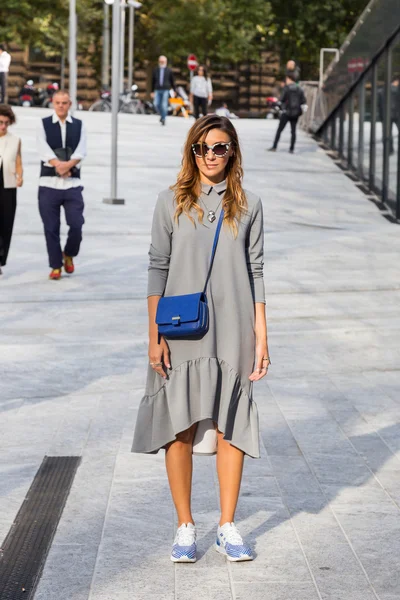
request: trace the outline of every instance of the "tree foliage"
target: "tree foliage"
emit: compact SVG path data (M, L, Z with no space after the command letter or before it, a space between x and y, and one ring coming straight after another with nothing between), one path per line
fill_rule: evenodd
M139 14L139 25L137 37L139 44L139 50L142 56L154 59L160 53L164 53L178 63L190 53L195 53L202 62L211 61L234 63L249 58L259 58L259 36L264 24L272 18L270 3L265 0L197 0L145 0Z
M322 47L339 48L354 25L358 17L366 6L366 0L330 0L326 3L319 0L315 2L305 2L301 0L290 0L290 2L283 2L279 0L270 0L274 17L273 21L268 25L266 32L266 42L269 37L268 45L275 45L279 50L283 63L293 57L302 67L302 78L309 79L316 78L318 74L319 60L319 52Z
M135 58L153 60L161 53L166 53L175 64L183 63L189 53L195 53L201 61L214 63L232 63L260 59L261 50L272 50L280 52L283 63L289 58L297 60L302 68L302 77L315 77L318 67L319 51L321 47L339 47L363 10L366 0L338 0L307 2L303 0L291 0L287 2L275 0L142 0L143 6L136 14L135 39ZM59 54L61 46L66 46L68 41L68 10L69 0L0 0L0 40L12 41L22 45L29 44L40 49L48 55ZM81 51L95 49L92 59L100 71L103 0L77 0L78 15L79 47Z
M39 49L49 56L59 55L62 48L68 46L69 0L0 0L0 40L17 44L23 47L27 45ZM102 2L93 2L93 0L77 0L78 26L78 41L80 50L87 50L89 46L97 41L101 35L102 11Z

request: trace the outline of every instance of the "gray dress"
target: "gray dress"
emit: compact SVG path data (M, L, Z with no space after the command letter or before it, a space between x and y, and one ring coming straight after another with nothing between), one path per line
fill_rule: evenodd
M246 191L248 211L239 224L239 230L236 239L227 224L222 228L207 292L210 316L209 331L200 339L169 339L168 344L170 349L171 367L166 381L149 366L145 394L139 408L132 448L132 452L155 453L176 438L176 434L187 429L194 423L207 419L213 419L228 441L251 457L259 458L259 435L257 407L252 398L252 382L248 379L254 368L255 356L255 336L254 332L255 302L265 303L263 275L263 215L261 199ZM148 284L148 295L180 295L202 291L206 279L212 246L226 184L223 182L213 187L203 184L199 202L205 212L203 223L199 223L194 210L195 226L184 213L179 218L179 224L174 219L176 207L173 190L161 192L156 205L153 221ZM207 209L216 211L216 220L211 224L207 219Z

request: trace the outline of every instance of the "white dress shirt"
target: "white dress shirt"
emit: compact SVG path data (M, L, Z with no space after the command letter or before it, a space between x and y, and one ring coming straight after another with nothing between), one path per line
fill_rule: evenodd
M81 179L77 177L69 177L67 178L55 176L43 176L39 178L39 186L62 190L78 187L82 185ZM58 158L47 142L43 121L41 121L37 131L37 145L40 158L47 166L51 167L49 161ZM80 140L76 149L72 155L70 160L83 160L86 155L86 143L87 139L86 130L82 122L82 127ZM66 121L72 123L72 119L69 113L65 121L61 122L55 111L52 116L52 122L60 124L62 143L62 147L66 148ZM76 168L80 168L79 163Z
M8 52L4 51L3 51L0 56L0 72L8 73L11 61L11 56Z

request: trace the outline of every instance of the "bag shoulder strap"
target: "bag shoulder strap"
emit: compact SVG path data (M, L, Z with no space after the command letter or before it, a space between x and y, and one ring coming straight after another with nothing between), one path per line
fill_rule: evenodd
M223 222L224 216L224 211L222 208L221 211L216 230L213 243L212 251L211 255L209 268L205 284L203 291L203 293L205 293L211 274L212 269L216 251L218 243L220 233Z

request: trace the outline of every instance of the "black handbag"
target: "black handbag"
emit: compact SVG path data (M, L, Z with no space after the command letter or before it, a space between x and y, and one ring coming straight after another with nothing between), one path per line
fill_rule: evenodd
M208 331L209 323L209 313L206 290L211 273L220 233L224 217L224 211L222 208L214 238L209 268L204 288L202 292L177 296L164 296L160 298L157 309L156 320L159 335L169 338L187 337L204 335Z
M66 148L58 148L54 150L54 152L56 156L60 161L67 162L71 159L71 155L72 156L74 151L69 147L64 147ZM74 177L80 177L80 169L76 167L72 167L71 171L71 176ZM61 177L56 171L55 167L54 169L54 174L59 177Z

